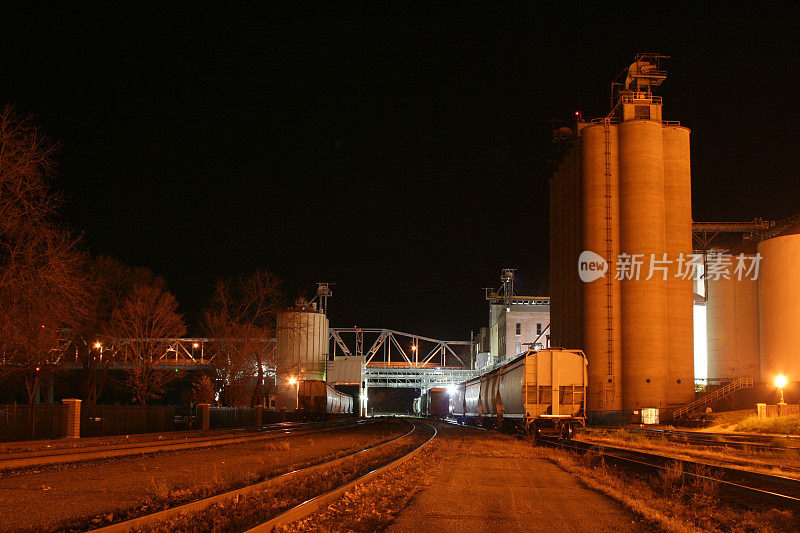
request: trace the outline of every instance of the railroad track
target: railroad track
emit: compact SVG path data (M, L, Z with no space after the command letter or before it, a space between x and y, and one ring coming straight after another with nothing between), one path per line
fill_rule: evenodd
M325 462L291 471L260 482L196 501L94 530L103 533L119 533L159 526L173 519L186 515L190 516L207 510L216 504L224 505L226 513L244 497L255 495L271 489L278 489L284 484L303 479L312 473L325 471L343 464L346 460L354 458L371 451L387 450L392 444L397 444L402 440L418 436L420 426L427 426L433 431L430 436L419 436L420 442L410 450L397 457L392 457L390 461L324 492L286 509L249 529L244 529L249 532L267 532L278 526L294 522L303 518L322 508L357 485L367 482L410 459L433 440L437 434L436 428L429 423L418 421L407 421L412 427L402 435Z
M118 445L90 446L79 448L58 449L45 452L14 452L0 455L0 472L36 467L89 461L94 460L149 454L167 451L176 451L273 439L288 436L296 436L336 430L372 422L372 421L339 422L317 425L308 425L273 428L253 434L229 434L160 441L149 441Z
M787 449L793 449L800 450L800 440L790 437L781 437L737 434L731 433L705 433L689 431L668 430L645 428L626 428L625 431L645 436L649 438L662 438L668 441L707 447L740 449L745 450L772 451L783 451ZM774 444L778 439L785 442L786 446L778 446Z
M558 439L542 438L541 443L580 453L594 452L601 454L605 462L638 472L657 474L669 470L675 473L676 465L680 465L680 471L683 478L709 479L719 483L722 493L727 495L729 499L749 502L755 499L769 505L785 509L800 510L800 481L791 478L747 471L730 467L720 466L665 456L654 453L576 441L565 441ZM713 475L704 475L697 472L711 472Z

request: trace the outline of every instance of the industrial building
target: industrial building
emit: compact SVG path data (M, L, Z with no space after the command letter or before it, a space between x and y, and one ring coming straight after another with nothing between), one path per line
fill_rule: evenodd
M550 185L551 345L583 349L589 357L587 411L672 407L683 404L694 398L692 281L674 276L677 259L692 253L691 181L689 140L690 130L673 121L663 121L661 97L652 93L667 77L659 65L662 55L639 54L620 80L612 84L613 106L607 116L591 119L578 115L574 125L556 130L555 139L559 155ZM616 276L619 257L655 258L668 266L663 276ZM594 252L605 264L605 275L584 283L579 276L579 259L583 251Z
M474 369L481 369L511 358L531 348L540 349L549 348L550 301L549 297L517 295L514 290L514 269L503 269L501 276L501 285L499 289L485 289L485 297L489 305L489 326L481 329L477 337L473 338Z

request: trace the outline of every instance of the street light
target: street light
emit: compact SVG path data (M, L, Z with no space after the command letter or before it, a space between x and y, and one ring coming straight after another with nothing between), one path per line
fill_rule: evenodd
M785 404L784 397L784 393L783 389L787 384L788 380L787 380L786 376L780 375L775 378L775 384L779 389L779 404Z
M288 381L290 385L295 386L296 386L296 410L299 410L299 379L292 376L293 377L290 377Z

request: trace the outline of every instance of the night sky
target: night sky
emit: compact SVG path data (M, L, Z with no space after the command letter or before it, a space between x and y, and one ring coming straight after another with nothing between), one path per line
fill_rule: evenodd
M661 90L665 117L692 128L694 220L782 219L800 211L797 12L760 10L733 14L696 9L667 12L648 5L648 16L633 20L611 7L553 14L530 2L527 8L486 11L451 7L394 10L365 5L320 12L317 2L300 7L293 3L198 3L164 9L160 4L103 10L66 7L41 12L4 10L0 24L0 101L35 115L48 134L62 142L60 188L68 195L63 217L95 254L105 253L165 275L191 325L218 278L264 267L284 277L289 295L312 290L317 281L335 282L330 318L333 326L387 327L440 338L463 339L488 321L482 287L497 285L501 267L518 267L518 293L548 293L548 184L552 155L550 119L606 114L611 81L643 50L673 56L663 64L669 75Z

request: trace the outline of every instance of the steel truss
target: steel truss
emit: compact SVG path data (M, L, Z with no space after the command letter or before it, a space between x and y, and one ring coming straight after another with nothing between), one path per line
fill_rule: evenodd
M368 388L377 387L428 389L432 387L444 387L457 384L481 375L479 370L451 368L395 368L371 367L365 368L365 380Z
M235 342L253 342L253 339L226 339L204 338L154 338L152 339L114 339L107 345L101 345L100 352L100 360L106 360L112 365L124 365L128 356L128 350L131 345L142 342L147 342L159 345L163 348L162 353L156 360L171 366L190 367L212 366L217 350L212 347L220 342L230 343ZM275 350L276 338L264 338L257 341L263 344L265 353ZM75 356L75 363L80 363L77 350ZM69 357L62 360L69 364Z
M448 368L448 356L450 357L451 367L462 368L470 368L469 353L471 341L445 341L393 330L373 328L330 328L330 337L332 348L332 355L364 356L366 367L399 368ZM365 353L365 338L373 341ZM395 355L394 362L392 358L393 350ZM454 348L459 349L460 355Z

